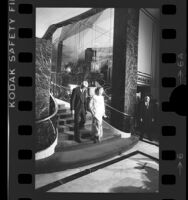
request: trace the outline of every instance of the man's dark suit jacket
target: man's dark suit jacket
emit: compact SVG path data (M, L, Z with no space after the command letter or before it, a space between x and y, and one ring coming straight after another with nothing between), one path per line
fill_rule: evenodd
M80 87L75 87L77 88L74 88L72 92L70 104L71 108L71 110L75 110L75 112L78 112L83 109L86 111L87 108L87 104L86 91L85 91L82 93L80 89Z
M144 100L142 103L141 101L140 108L139 118L142 118L143 120L144 125L147 127L151 127L152 123L152 118L154 118L154 111L152 103L150 101L148 109L146 108Z

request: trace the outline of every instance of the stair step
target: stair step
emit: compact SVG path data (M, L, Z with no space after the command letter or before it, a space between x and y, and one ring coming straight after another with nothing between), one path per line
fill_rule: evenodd
M67 107L63 104L58 104L58 109L65 109Z
M69 124L70 120L72 122L74 122L74 118L71 116L72 117L67 118L69 117L65 118L60 118L60 116L58 120L61 121L67 121Z
M65 132L61 135L65 135L63 137L68 139L69 140L74 140L74 131L67 131ZM81 133L81 138L86 139L91 137L91 133L87 132L89 133Z
M74 132L72 131L67 131L64 133L60 135L62 135L61 138L58 143L62 143L66 140L74 140ZM82 133L81 135L81 139L90 139L92 138L92 134L88 132L89 133L84 133L86 134ZM108 139L116 138L120 138L120 136L107 136L109 137L105 137L101 138L101 141L110 140Z
M65 126L70 127L68 126L74 127L74 121L71 117L70 119L66 120L68 119L60 119L58 122L58 127ZM90 121L86 121L85 124L86 128L87 126L91 126L92 124L92 122Z
M58 115L63 114L61 113L65 113L69 110L67 109L59 109L58 111Z
M72 124L66 124L66 125L69 129L70 131L74 131L74 125Z
M66 140L69 140L69 135L62 133L64 134L59 134L58 139L58 144L61 143Z
M64 133L60 133L58 136L58 145L60 145L64 143L66 141L74 140L74 132L72 131L67 131Z
M73 117L70 110L65 111L67 112L59 112L59 113L58 116L59 114L59 119L72 118L73 120ZM92 116L89 114L86 115L86 120L92 120Z
M59 120L67 119L68 118L72 118L73 120L73 117L71 113L72 112L66 112L64 113L60 113L59 116Z
M58 127L58 131L61 132L65 133L67 131L74 131L74 124L72 123L70 124L63 125L59 124ZM91 125L87 123L86 123L85 125Z
M61 119L68 118L72 117L72 115L70 111L69 112L61 113L59 113L59 118Z
M58 126L58 132L61 133L65 133L65 132L70 130L71 129L67 126L61 125L62 126Z
M66 120L59 120L58 122L58 126L65 125L66 125Z
M65 135L69 135L74 136L74 131L67 131L63 134Z
M59 123L59 125L63 125L72 124L74 121L74 119L70 118L65 119L67 118L63 119L59 119L58 125Z
M87 135L91 135L91 130L89 129L83 129L85 130L81 129L80 131L81 135L85 135L87 138ZM74 130L70 130L63 133L64 134L74 135ZM74 127L73 125L72 127Z

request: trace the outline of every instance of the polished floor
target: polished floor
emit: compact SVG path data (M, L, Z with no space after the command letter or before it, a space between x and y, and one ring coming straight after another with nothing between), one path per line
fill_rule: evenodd
M127 151L121 154L110 159L104 161L89 165L83 167L45 174L36 174L35 179L35 184L36 190L40 190L46 192L81 193L133 193L158 192L159 176L159 165L158 161L159 157L159 147L153 144L148 143L143 141L139 141L134 147Z

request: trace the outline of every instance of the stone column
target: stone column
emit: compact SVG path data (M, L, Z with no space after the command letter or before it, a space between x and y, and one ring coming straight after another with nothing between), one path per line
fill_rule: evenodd
M51 71L51 67L52 49L52 45L51 40L39 39L38 37L36 40L36 65L35 92L36 96L35 100L35 104L36 122L41 119L43 119L47 117L51 114L50 111L50 91ZM43 150L49 147L55 140L57 136L53 126L50 120L49 120L38 123L36 123L35 130L35 151L38 152Z
M36 104L35 108L36 116L36 120L38 120L46 117L49 116L50 94L50 88L51 70L51 66L52 48L52 44L50 40L41 39L37 38L36 41L36 76L35 80L36 90L36 100L35 104Z
M61 81L62 83L61 78L62 80L61 73L62 60L63 50L63 43L61 40L58 44L57 57L57 61L56 76L56 83L59 85L61 85Z
M114 22L114 35L113 54L113 58L112 81L112 107L122 112L127 114L128 116L124 116L124 115L116 111L111 111L111 121L114 126L119 129L126 132L130 132L130 118L129 116L133 116L135 107L136 96L137 86L137 66L138 44L138 35L139 9L134 9L119 8L115 9Z
M61 40L58 44L57 49L57 59L55 73L55 82L57 85L61 85L62 83L61 67L62 63L62 55L63 47L63 43ZM59 87L55 86L55 95L54 93L55 97L57 97L58 98L60 94L60 92L61 92Z
M63 42L61 40L58 44L57 55L57 64L56 73L62 72L61 71L62 57L63 46Z

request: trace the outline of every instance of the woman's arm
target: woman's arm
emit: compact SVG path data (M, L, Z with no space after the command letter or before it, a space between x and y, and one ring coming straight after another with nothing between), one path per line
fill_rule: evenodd
M93 116L95 113L95 109L94 98L92 97L89 103L89 108Z
M103 117L107 118L105 117L107 117L105 110L105 106L104 97L103 98Z

